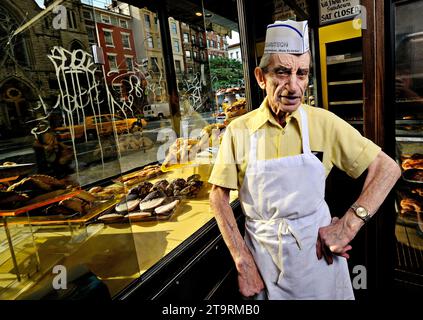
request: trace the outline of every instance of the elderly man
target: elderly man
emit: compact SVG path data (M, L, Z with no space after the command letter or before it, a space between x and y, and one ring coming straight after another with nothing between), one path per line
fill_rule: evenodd
M210 196L211 204L220 230L234 260L238 274L239 288L242 296L256 298L265 296L269 299L354 299L347 263L349 244L363 225L373 216L400 176L400 170L396 163L377 146L340 118L324 109L307 106L301 103L308 83L310 61L307 22L288 21L268 25L266 36L265 53L255 72L257 82L267 95L259 108L233 121L227 128L209 181L213 186ZM356 179L367 169L367 176L360 196L342 218L332 218L324 198L325 179L334 165ZM244 239L242 238L229 203L229 193L230 189L238 189L240 202L246 218ZM321 160L316 157L315 152L322 154Z

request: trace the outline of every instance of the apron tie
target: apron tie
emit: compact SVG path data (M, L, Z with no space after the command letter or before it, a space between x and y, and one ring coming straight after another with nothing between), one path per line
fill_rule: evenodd
M283 255L283 245L282 236L291 234L295 240L299 250L302 250L300 239L296 233L293 229L287 222L285 218L276 218L267 220L259 219L252 219L247 217L247 220L261 224L266 225L273 225L278 223L277 238L278 236L278 255L276 259L272 253L270 249L269 251L268 245L266 241L268 237L265 235L260 235L255 232L254 236L259 243L268 251L271 256L273 261L280 271L281 275L284 276Z

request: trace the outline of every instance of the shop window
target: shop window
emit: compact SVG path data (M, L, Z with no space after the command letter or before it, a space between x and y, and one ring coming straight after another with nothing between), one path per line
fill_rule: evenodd
M5 257L7 242L4 246L0 259L0 299L15 295L28 285L26 278L19 284L19 290L14 290L16 273L21 265L31 287L38 287L37 279L52 273L50 266L62 264L71 272L73 263L85 263L108 288L110 295L114 297L131 284L140 274L152 267L170 251L194 233L213 217L207 203L207 170L199 169L204 186L197 198L183 199L186 203L177 208L175 216L165 217L173 221L156 219L149 224L148 232L138 232L143 226L127 217L116 225L101 219L107 211L120 218L117 205L133 187L138 187L141 178L154 181L142 175L124 181L128 173L140 170L145 166L163 161L169 150L175 123L181 123L177 136L197 138L205 127L216 122L216 70L209 71L211 64L205 63L207 52L201 49L207 39L203 22L192 24L190 8L182 8L178 16L169 22L173 42L166 48L161 44L162 34L158 27L158 19L154 8L136 7L136 1L130 7L121 1L113 1L112 6L104 7L104 1L73 1L67 0L65 4L69 9L68 30L54 30L51 25L52 12L45 12L41 19L29 26L23 33L11 38L5 21L10 24L10 30L14 31L25 21L31 21L41 10L27 10L20 0L13 3L19 11L29 13L16 19L10 14L16 10L2 9L9 1L0 1L0 39L11 39L12 47L0 46L0 56L4 64L0 64L0 142L6 147L0 150L1 163L35 164L30 174L48 175L65 183L63 189L46 192L42 190L25 190L25 198L59 196L57 201L22 216L11 236L21 246L17 252L18 267L14 268L11 258ZM30 248L21 233L29 221L38 223L43 219L49 223L45 226L32 228L36 240L35 249L40 249L41 269L27 270L28 265L39 257L25 255ZM178 105L181 117L174 117L169 108L169 94L172 84L168 84L163 61L173 61L177 77ZM169 174L153 178L171 180L189 177L175 170ZM101 56L92 53L90 45L99 42ZM130 13L140 17L140 25L133 26ZM23 175L4 184L13 185L29 175ZM96 201L77 200L77 194L90 199L94 196ZM56 145L53 149L45 143L49 136ZM158 107L167 111L166 116L155 114ZM75 206L76 210L65 207L68 199ZM199 221L193 221L196 212L202 212ZM19 77L13 77L11 70L19 70ZM145 119L145 131L137 127ZM179 24L183 37L177 38ZM142 49L135 52L133 45L137 44ZM121 44L132 51L121 51ZM171 57L165 57L163 48ZM156 174L162 174L159 165ZM83 28L78 21L85 23Z

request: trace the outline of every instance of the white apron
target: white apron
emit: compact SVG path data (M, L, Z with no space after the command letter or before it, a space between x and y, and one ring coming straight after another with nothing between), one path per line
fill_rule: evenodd
M316 243L319 228L330 224L331 220L329 209L324 199L325 187L325 168L319 159L310 151L307 113L300 107L303 154L268 160L257 160L257 143L259 130L251 135L249 160L243 184L240 190L239 196L246 218L245 240L254 258L265 284L267 297L272 300L281 299L354 299L346 258L334 256L333 264L328 265L324 258L318 260L316 253Z

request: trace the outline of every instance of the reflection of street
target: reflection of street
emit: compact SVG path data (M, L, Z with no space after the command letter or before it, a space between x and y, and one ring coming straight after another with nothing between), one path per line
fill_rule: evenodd
M95 139L81 142L76 145L80 171L80 181L81 185L92 183L101 179L105 179L111 176L117 175L137 167L143 166L162 159L157 158L158 149L165 141L157 141L158 134L161 130L171 128L171 119L162 119L160 120L149 120L147 125L142 132L143 136L153 142L153 146L145 150L142 149L128 152L122 152L120 162L118 159L113 140L113 136L106 138L102 138L102 143L106 141L112 141L113 145L111 147L114 151L109 153L104 162L104 168L98 156L98 141ZM0 142L1 155L0 162L11 161L18 163L35 163L36 161L32 144L34 140L34 136L21 137L23 138L8 139L7 142ZM193 118L185 117L181 120L188 125L188 133L195 129L200 129L204 126L204 122L213 123L215 120L210 113L202 113L199 118L191 117ZM70 141L65 142L70 145Z

